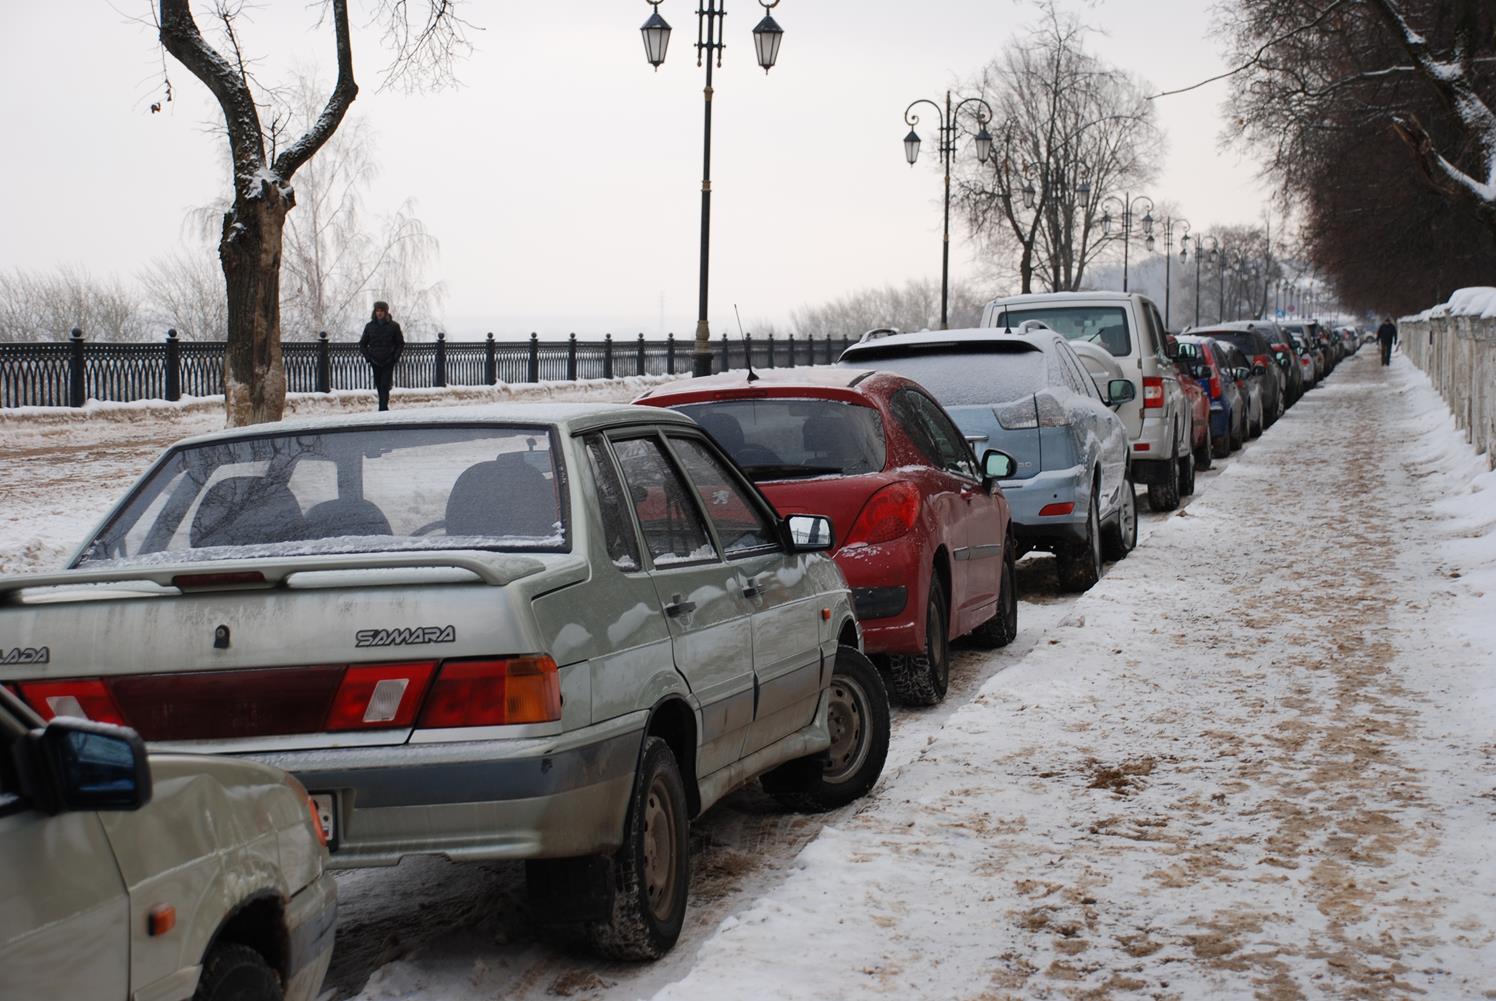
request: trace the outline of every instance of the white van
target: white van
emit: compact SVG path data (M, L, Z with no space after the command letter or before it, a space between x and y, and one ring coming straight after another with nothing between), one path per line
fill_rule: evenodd
M1150 506L1155 510L1177 509L1181 494L1193 490L1194 464L1191 442L1191 419L1187 398L1180 386L1164 324L1154 303L1142 294L1100 291L1016 295L992 300L984 309L981 326L1018 330L1024 321L1037 320L1073 341L1099 344L1114 358L1124 377L1134 382L1137 397L1116 409L1131 439L1131 465L1133 480L1147 485Z

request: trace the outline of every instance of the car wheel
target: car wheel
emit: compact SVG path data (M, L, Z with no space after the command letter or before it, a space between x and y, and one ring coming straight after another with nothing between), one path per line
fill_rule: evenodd
M1200 470L1207 470L1211 468L1215 446L1208 424L1203 442L1194 450L1195 458L1195 469Z
M1121 509L1114 524L1106 527L1103 532L1104 557L1114 561L1123 559L1135 548L1137 539L1137 508L1135 487L1129 473L1124 482Z
M888 657L890 683L895 696L902 704L912 706L930 706L939 703L946 694L949 678L949 620L948 607L941 582L932 570L926 613L925 648L921 654L895 654Z
M1008 645L1017 635L1018 606L1014 565L1013 550L1009 547L1005 553L1003 568L1001 574L997 613L970 634L972 641L985 648L998 648Z
M1240 420L1236 422L1233 428L1230 443L1230 451L1234 452L1240 450L1244 445L1246 434L1246 423L1245 414L1243 413Z
M279 977L260 954L247 946L234 943L221 943L210 949L204 962L193 1001L281 1001L283 993Z
M1263 432L1264 428L1263 418L1261 410L1259 410L1258 419L1253 423L1249 425L1248 432L1248 436L1253 439L1259 438Z
M587 934L594 948L610 958L625 960L650 960L665 955L678 939L684 919L689 883L688 824L686 795L677 762L667 743L658 737L647 737L628 813L624 841L613 858L612 910L607 919L590 924Z
M1148 500L1151 511L1171 511L1178 508L1181 494L1180 471L1177 443L1169 460L1165 465L1166 473L1163 482L1148 484Z
M1099 497L1097 489L1093 486L1084 539L1079 543L1066 545L1057 549L1058 575L1062 588L1067 591L1078 592L1087 590L1099 580L1102 567L1101 536L1099 521Z
M1195 460L1192 452L1187 452L1179 461L1180 473L1179 477L1180 487L1181 496L1191 496L1195 491Z
M827 725L832 739L828 750L787 763L763 775L760 781L766 791L785 806L799 811L817 811L837 808L864 796L877 781L886 759L890 733L890 718L887 691L875 666L853 647L840 646L828 693Z

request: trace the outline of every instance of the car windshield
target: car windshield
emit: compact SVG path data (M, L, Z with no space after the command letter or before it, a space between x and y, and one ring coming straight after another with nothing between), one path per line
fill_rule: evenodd
M1044 353L1025 342L1014 341L1011 347L1000 342L988 344L931 345L929 349L913 352L905 346L897 352L868 351L849 356L843 365L856 368L873 368L898 374L918 382L945 407L999 403L1034 394L1049 384L1047 364Z
M1025 321L1038 320L1070 340L1088 341L1099 344L1115 357L1125 357L1133 354L1125 309L1118 307L1079 306L1020 307L999 307L994 326L1016 328Z
M682 405L675 408L693 418L716 439L749 476L759 480L825 475L853 475L883 470L885 461L884 431L880 414L874 408L837 400L805 398L740 398Z
M1207 334L1215 340L1232 344L1245 355L1254 355L1259 353L1257 335L1249 332L1227 331L1212 331Z
M506 551L564 551L568 547L562 473L549 428L533 426L443 426L411 425L372 429L312 431L258 436L180 446L170 451L84 550L75 565L93 568L110 564L145 565L191 561L441 549L482 549Z

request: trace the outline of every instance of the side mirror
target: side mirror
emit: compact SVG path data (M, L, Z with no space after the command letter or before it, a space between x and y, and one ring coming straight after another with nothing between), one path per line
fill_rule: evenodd
M831 523L829 518L817 515L791 515L786 521L791 550L797 552L825 552L833 549L833 532Z
M1266 369L1263 365L1257 364L1252 365L1252 374L1259 376L1265 375Z
M1172 334L1166 334L1164 341L1164 352L1166 357L1172 360L1178 358L1179 354L1179 345L1176 336Z
M1109 406L1118 406L1136 399L1136 388L1130 379L1112 379L1107 382L1107 402Z
M50 721L45 728L31 731L24 740L28 749L29 775L22 785L45 813L98 810L134 811L151 801L152 783L145 746L136 732L124 727L61 716Z
M1001 480L1011 478L1016 472L1017 465L1015 459L1010 455L1000 450L990 449L984 452L982 459L983 475L986 480Z

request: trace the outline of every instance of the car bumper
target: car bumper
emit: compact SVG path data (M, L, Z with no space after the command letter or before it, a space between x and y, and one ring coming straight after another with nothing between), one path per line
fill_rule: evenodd
M1211 406L1210 419L1211 434L1214 438L1219 439L1229 437L1231 429L1231 415L1225 406L1218 403Z
M289 954L288 959L288 975L284 993L285 1001L309 1001L318 996L331 960L338 909L335 882L331 872L324 872L320 878L293 896L286 909Z
M330 865L340 868L397 864L405 855L438 854L455 859L520 859L572 857L613 850L620 842L647 714L635 713L557 737L480 740L436 744L306 750L251 756L291 772L313 794L331 794L335 805L335 827Z
M862 632L864 651L869 654L912 653L921 651L923 641L918 620L925 605L925 546L919 543L917 532L886 543L851 547L839 551L835 558L851 589L854 607Z
M1009 505L1014 535L1021 549L1046 548L1058 543L1078 542L1084 539L1090 498L1090 472L1086 465L1078 465L1060 470L1046 470L1027 478L1000 481L1000 486ZM1040 515L1040 511L1049 504L1074 504L1068 515Z

